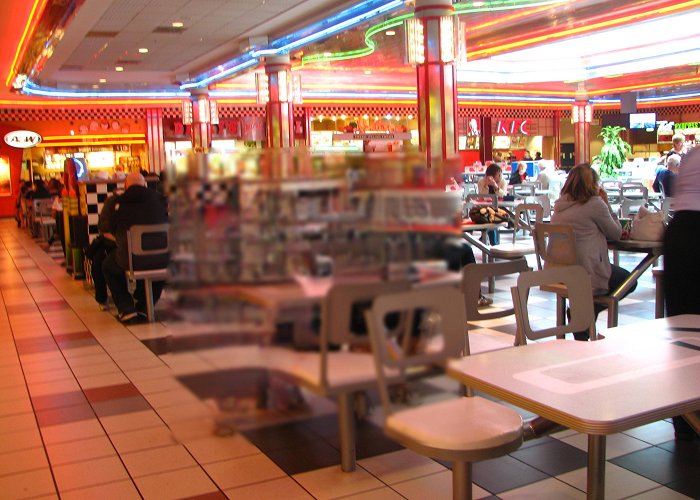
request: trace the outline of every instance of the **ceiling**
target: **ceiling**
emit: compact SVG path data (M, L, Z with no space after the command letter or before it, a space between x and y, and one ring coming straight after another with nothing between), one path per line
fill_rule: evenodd
M250 51L290 52L296 73L301 75L305 101L368 99L415 101L415 70L404 62L404 42L402 16L414 12L412 3L384 0L338 2L331 0L15 0L0 3L0 40L3 48L0 63L3 78L11 72L17 45L23 50L16 65L18 73L28 75L31 84L24 93L108 99L112 91L134 96L141 92L168 92L167 96L184 96L195 86L207 87L232 99L250 99L254 92L253 71L259 71L263 54ZM700 89L700 41L700 0L488 0L454 5L466 32L467 64L458 66L459 101L530 99L556 104L562 99L570 102L582 80L591 98L610 99L626 92L637 92L640 100L672 95L685 96ZM374 9L385 11L346 30L331 32L328 37L308 43L299 40ZM21 43L23 26L36 17L33 37L28 37L26 47ZM11 99L20 103L26 98L16 92ZM348 51L359 51L363 57L350 58ZM43 12L42 16L32 16L32 9ZM184 23L181 28L172 27L174 22Z

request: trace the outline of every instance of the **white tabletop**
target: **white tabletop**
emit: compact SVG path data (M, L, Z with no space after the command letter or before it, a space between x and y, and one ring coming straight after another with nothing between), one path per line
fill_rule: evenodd
M594 435L607 435L680 414L700 410L700 328L700 316L687 315L640 322L603 333L609 338L595 342L555 340L475 355L450 362L447 373L463 383L578 431Z

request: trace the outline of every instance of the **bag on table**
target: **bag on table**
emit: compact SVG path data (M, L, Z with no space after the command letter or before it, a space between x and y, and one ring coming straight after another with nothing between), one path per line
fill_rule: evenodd
M479 205L471 208L469 212L469 217L473 222L478 224L491 223L500 223L509 221L509 217L507 212L500 208L495 209L489 205Z
M630 238L634 240L653 241L663 241L665 230L664 216L662 212L649 212L646 208L641 207L633 222L630 234Z

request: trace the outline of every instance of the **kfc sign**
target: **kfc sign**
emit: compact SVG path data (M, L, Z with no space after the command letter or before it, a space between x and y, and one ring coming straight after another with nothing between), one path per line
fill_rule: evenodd
M499 119L496 125L495 135L531 135L530 124L530 120L526 119Z

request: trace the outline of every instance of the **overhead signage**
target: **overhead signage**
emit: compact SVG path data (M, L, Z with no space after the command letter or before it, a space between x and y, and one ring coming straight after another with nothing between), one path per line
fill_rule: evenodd
M341 133L333 135L333 140L378 140L382 141L405 140L410 140L411 136L410 132L400 132L382 133L379 132L375 133Z
M531 135L530 122L528 119L500 119L497 121L495 135Z
M23 149L33 147L41 142L42 138L38 133L26 130L18 130L7 133L4 137L5 143L12 147Z

